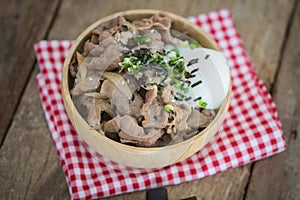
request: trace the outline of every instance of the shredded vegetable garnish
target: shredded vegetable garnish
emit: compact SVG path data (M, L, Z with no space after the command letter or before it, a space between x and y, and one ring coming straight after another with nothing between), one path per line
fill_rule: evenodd
M193 42L195 43L190 44L190 48L193 49L200 47L202 46L197 42Z
M173 52L177 55L175 56L180 56L180 54L178 48L175 48L171 50L166 53L169 54Z
M124 68L129 69L131 69L128 71L130 71L135 75L137 75L139 73L141 66L142 63L141 62L138 58L134 56L129 56L131 57L124 58L123 62L119 63L119 66L121 66L121 70L120 70L121 72Z
M139 36L134 37L134 40L139 44L137 45L146 44L148 45L149 43L150 45L151 39L143 36L137 35Z
M194 49L200 47L202 46L198 43L200 42L194 41L191 43L187 40L186 40L184 41L180 44L181 49L182 48L187 48Z
M133 21L131 19L127 18L125 18L125 20L131 23Z
M202 101L202 100L201 98L198 102L199 106L204 107L202 108L206 108L207 104L206 102Z
M147 88L156 84L159 93L161 93L161 88L164 86L169 84L172 85L181 92L176 92L175 96L175 100L180 101L188 101L192 99L192 97L184 95L189 93L190 88L195 87L203 82L201 80L194 83L187 79L195 77L195 73L199 70L198 68L194 69L190 72L187 71L187 67L194 64L198 63L198 58L192 59L186 65L184 58L180 54L179 50L175 48L167 52L165 51L156 51L152 49L148 48L143 48L135 50L129 51L124 53L125 58L119 64L121 68L120 71L126 70L134 75L138 78L141 85L145 88ZM154 79L158 77L162 78L162 82L157 83L151 81ZM145 37L139 37L139 42L143 42L147 41ZM151 77L148 77L145 73L150 71L153 70L156 72L151 73ZM182 44L188 44L188 41ZM195 102L200 99L196 99Z
M181 49L182 48L188 48L190 46L188 41L187 40L183 42L180 44Z
M174 112L174 108L175 109L173 105L168 104L164 106L164 110L171 113Z

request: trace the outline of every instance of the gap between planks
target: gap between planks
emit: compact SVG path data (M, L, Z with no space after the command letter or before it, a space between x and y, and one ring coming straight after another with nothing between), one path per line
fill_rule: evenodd
M282 65L283 56L286 49L286 47L291 28L295 17L298 0L294 0L293 7L288 18L288 22L286 27L285 30L284 38L281 46L278 63L276 69L273 83L271 83L270 89L269 91L272 96L274 88L274 87L276 84L276 80L277 82L279 72ZM247 199L246 198L250 183L252 177L252 173L255 165L257 161L255 162L253 162L250 167L250 171L249 175L248 180L245 187L243 196L243 200Z
M37 63L37 59L35 58L27 78L22 88L18 99L15 107L13 111L12 116L5 131L2 139L0 142L0 151L2 147L8 133L14 120L16 113L18 109L23 96L26 88L34 71L35 67ZM44 37L42 38L46 39L48 38L50 31L52 28L59 11L62 1L63 0L59 0L57 4L52 17L50 21L50 23L48 27Z
M284 36L283 43L280 50L278 63L275 71L274 80L272 84L271 82L270 89L270 93L272 96L274 91L274 87L278 78L278 76L281 66L282 66L283 56L286 49L286 47L292 24L295 17L296 11L297 6L299 1L298 0L294 0L293 6L294 5L288 18L288 22L286 28L286 30Z

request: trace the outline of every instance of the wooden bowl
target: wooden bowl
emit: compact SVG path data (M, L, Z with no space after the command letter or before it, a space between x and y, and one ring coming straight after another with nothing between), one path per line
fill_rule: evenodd
M220 50L219 46L216 43L210 36L197 26L191 23L184 18L168 12L156 10L130 10L128 11L120 12L106 17L99 20L90 26L81 33L70 50L63 67L62 82L62 95L66 111L71 121L81 138L92 148L98 153L118 163L133 167L144 168L158 168L173 164L187 158L197 152L205 145L206 145L219 129L224 119L228 109L231 89L230 89L215 118L209 125L208 127L193 137L184 141L173 145L162 147L135 147L120 143L110 139L91 128L78 112L72 101L70 93L70 82L71 78L69 74L69 66L73 56L77 50L82 50L84 43L90 36L90 32L102 23L106 22L119 16L127 17L134 20L145 17L149 17L154 14L161 13L170 17L175 21L172 25L172 29L181 32L188 31L191 37L199 42L204 47L216 50Z

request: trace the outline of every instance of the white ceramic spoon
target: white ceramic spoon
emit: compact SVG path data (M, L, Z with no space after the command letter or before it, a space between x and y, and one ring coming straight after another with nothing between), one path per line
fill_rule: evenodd
M193 100L201 96L202 101L206 102L207 104L206 108L211 109L217 109L221 105L225 98L228 92L230 85L230 75L229 68L227 64L226 59L223 53L214 50L203 48L197 48L193 49L187 48L179 48L179 51L186 61L187 62L193 59L198 59L198 62L188 67L187 71L191 72L193 70L198 68L199 70L193 74L197 76L189 79L193 84L200 80L203 82L195 87L189 89L189 92L185 95L193 98L187 102L192 106L199 106L197 101Z

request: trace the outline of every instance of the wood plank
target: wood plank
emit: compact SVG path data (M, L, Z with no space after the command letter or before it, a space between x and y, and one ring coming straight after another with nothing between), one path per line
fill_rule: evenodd
M87 1L77 0L75 1L64 1L62 4L61 9L59 13L58 20L56 20L49 36L50 38L57 39L74 39L86 28L91 24L97 20L110 14L124 10L133 9L151 8L152 9L162 9L167 4L171 6L166 7L167 12L168 11L183 15L185 7L189 6L189 3L183 3L178 0L174 1L168 0L163 2L155 0L132 0L128 3L130 1L114 0L109 4L103 1ZM89 15L77 15L73 13L81 13L86 10L89 10ZM62 31L62 27L65 29ZM184 9L179 9L182 7ZM74 23L74 18L76 19ZM59 16L63 15L63 17Z
M58 4L58 0L52 1L38 1L34 0L22 1L13 0L11 1L2 1L0 8L0 21L1 27L0 36L1 40L0 47L1 51L0 58L0 78L1 82L0 87L0 146L11 121L30 74L31 73L35 58L33 50L33 43L45 37L48 28L56 8Z
M65 10L64 18L60 18L59 23L68 25L67 29L64 28L64 34L60 33L61 25L54 26L52 30L50 38L61 39L65 39L67 34L70 39L75 39L79 34L83 30L90 24L100 18L122 10L143 8L156 9L163 9L185 17L192 16L210 11L224 8L228 8L232 13L236 27L241 36L247 53L253 61L259 76L268 87L273 83L280 55L281 46L284 39L286 27L293 4L294 0L283 1L277 0L271 4L267 1L258 2L256 1L238 1L232 0L224 2L225 1L187 1L183 2L179 1L167 1L147 0L142 1L138 0L130 1L130 4L125 1L116 0L110 4L106 4L102 2L92 2L82 4L81 1L75 3L71 2L64 2L62 6L70 10ZM84 10L92 10L96 9L102 12L93 12L87 17L77 17L74 25L74 14L66 15L66 12L80 13Z
M173 186L167 186L168 195L169 199L182 199L190 197L195 196L199 199L215 200L216 199L243 199L243 191L247 182L249 174L248 165L243 167L228 170L222 173L219 173L213 176L202 178L204 179L196 180L192 181ZM141 191L137 192L131 193L115 196L104 198L110 200L126 200L137 199L141 200L145 199L146 195L146 191Z
M299 172L300 160L300 139L299 135L300 131L300 110L299 112L300 102L299 78L300 76L300 62L299 58L300 54L300 40L299 36L300 28L300 4L298 1L298 4L291 28L284 54L281 68L280 69L278 79L275 86L274 97L283 126L285 139L287 144L287 148L286 152L272 158L255 163L246 199L299 199L300 195L300 176Z
M209 10L214 10L222 8L228 8L232 13L236 27L242 38L245 49L248 55L249 55L255 66L259 76L268 87L274 82L274 78L278 63L278 60L280 56L280 52L288 20L294 1L292 0L284 1L276 0L271 3L268 1L224 1L221 3L215 3L215 1L205 1L201 2L197 1L193 1L187 12L190 15L195 15L202 12L206 12Z
M68 193L67 186L59 164L41 108L33 105L40 105L36 88L34 81L35 72L32 76L16 115L16 117L0 152L0 182L7 181L6 186L0 189L0 194L4 194L8 198L21 198L27 196L33 198L68 198ZM117 0L112 1L108 4L102 1L89 1L78 0L74 1L63 1L56 20L49 34L49 39L73 39L89 24L101 17L122 10L137 8L151 8L162 9L176 13L185 16L189 16L215 9L226 7L233 11L233 16L240 16L239 12L244 12L246 16L259 16L264 13L267 2L261 1L251 4L247 4L242 1L237 2L232 0L225 4L223 1L192 1L168 0L164 1L144 0L125 1ZM228 199L241 199L244 194L244 189L248 179L250 171L249 165L234 169L209 177L175 186L168 186L170 198L182 198L195 195L199 198L212 199L219 199L223 197L228 197ZM256 24L248 24L254 29L247 34L247 23L249 19L240 17L236 19L238 31L243 32L242 38L249 38L247 50L251 50L256 45L263 45L251 42L250 38L259 38L264 29L259 29ZM274 12L279 9L277 6L282 6L285 8L282 12L286 14L278 17L278 21L287 22L287 17L291 7L290 2L286 1L284 5L273 3L273 8L265 15L275 16ZM110 199L145 199L145 192L137 192L120 196L112 197ZM281 29L274 32L272 41L281 44L284 33ZM273 76L276 65L269 65L273 72L266 74L266 77ZM271 21L269 25L275 27L279 24L275 21ZM259 52L253 51L253 57ZM21 144L22 148L16 149L16 147ZM89 15L84 14L87 10ZM275 56L279 53L279 49Z
M213 200L220 199L242 199L244 194L244 189L248 179L249 175L249 166L247 165L237 168L233 169L202 179L191 182L186 183L176 186L171 186L167 187L170 199L179 199L177 198L183 199L191 196L195 196L199 199Z
M26 89L15 118L10 130L0 151L0 196L5 199L34 199L35 194L39 193L39 199L60 199L64 197L68 197L68 191L59 161L44 116L38 94L38 90L36 85L35 76L37 73L37 68L36 68L30 80Z

